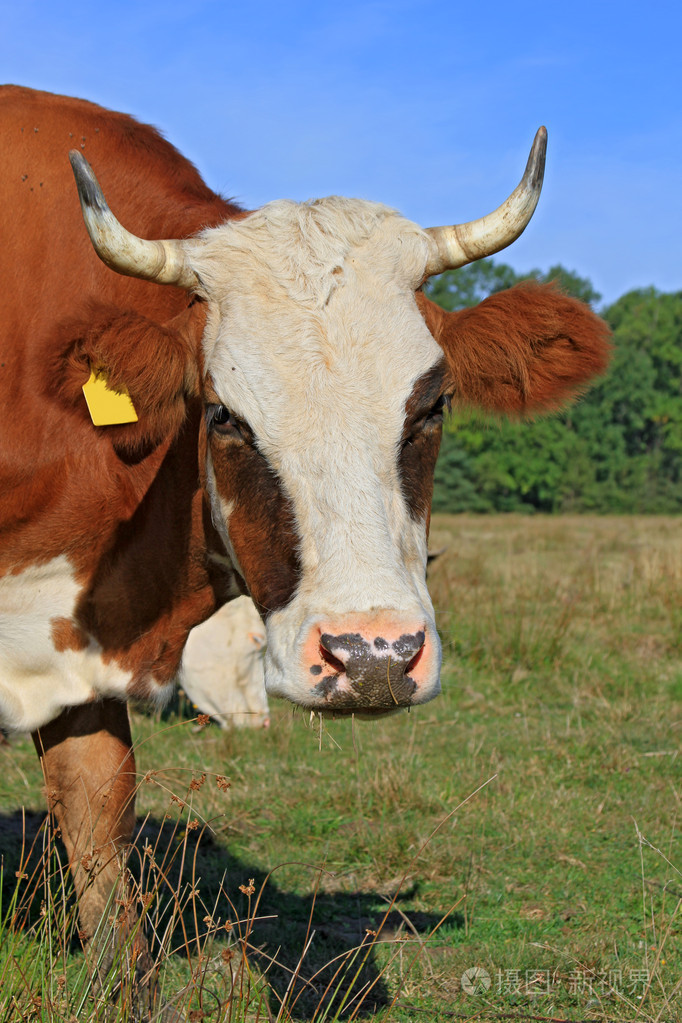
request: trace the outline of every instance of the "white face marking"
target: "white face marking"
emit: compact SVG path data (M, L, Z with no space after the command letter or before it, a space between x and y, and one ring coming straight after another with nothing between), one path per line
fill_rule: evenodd
M54 719L66 707L79 705L101 696L125 697L130 675L112 663L104 663L100 646L91 639L83 650L68 649L58 652L55 648L52 629L55 621L72 619L80 591L67 557L61 556L43 565L34 565L15 575L6 575L0 579L0 722L9 731L33 731Z
M207 473L206 486L211 505L212 519L224 545L228 557L223 559L226 567L232 568L241 573L241 568L229 535L228 524L234 508L234 502L223 500L220 495L216 484L215 472L209 456L207 463ZM219 563L220 555L212 554L211 559Z
M398 462L406 403L417 380L441 360L442 353L417 309L413 294L422 281L431 243L422 230L386 208L357 200L328 199L311 204L273 203L239 222L229 223L187 243L191 263L201 279L210 304L204 345L206 370L222 403L251 426L257 446L278 477L294 509L303 575L294 600L268 618L267 688L297 700L309 690L309 679L295 682L292 675L302 634L312 618L386 609L424 625L437 646L433 611L424 581L426 558L425 524L412 520L401 490ZM209 483L221 532L230 534L225 500L219 499L210 463Z

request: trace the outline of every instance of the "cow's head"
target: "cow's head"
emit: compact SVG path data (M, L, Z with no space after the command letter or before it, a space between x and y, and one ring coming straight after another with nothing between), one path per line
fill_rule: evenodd
M310 203L275 202L247 216L181 241L148 242L133 237L115 221L82 155L73 158L86 223L99 255L117 271L187 288L207 304L203 344L203 394L208 441L207 480L214 519L230 559L265 618L268 629L266 677L268 691L315 710L372 714L425 702L439 692L440 646L425 578L431 489L444 412L451 399L476 401L490 408L509 408L513 390L521 408L556 404L598 367L576 364L562 376L546 353L560 341L565 363L576 340L565 331L557 303L572 302L556 294L525 297L528 309L492 307L481 337L468 342L445 315L417 294L427 277L500 250L523 231L538 201L544 163L545 133L540 129L523 180L507 202L488 217L462 226L424 230L381 205L334 197ZM534 398L535 376L542 381L542 398Z

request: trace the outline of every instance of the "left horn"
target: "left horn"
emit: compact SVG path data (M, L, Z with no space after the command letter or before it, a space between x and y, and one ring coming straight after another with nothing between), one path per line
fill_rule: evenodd
M119 273L163 284L175 285L188 290L194 288L198 282L197 276L187 263L181 243L177 240L147 240L139 238L125 229L114 216L109 208L99 184L89 164L79 151L73 149L69 155L77 186L85 224L95 250L104 263Z
M541 191L544 173L547 137L546 128L540 127L536 134L522 180L505 202L493 212L482 218L459 225L427 228L426 232L433 240L433 251L425 273L429 276L460 267L500 251L518 238L527 226L535 210Z

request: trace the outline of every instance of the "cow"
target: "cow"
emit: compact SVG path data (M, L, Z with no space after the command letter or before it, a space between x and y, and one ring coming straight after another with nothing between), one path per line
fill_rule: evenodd
M192 165L152 127L85 101L11 86L0 89L2 214L0 344L0 392L3 414L0 450L0 722L6 730L31 731L43 766L48 802L65 844L79 901L80 933L102 972L122 942L133 949L140 992L149 990L150 957L130 907L121 911L115 929L96 928L117 884L134 823L135 762L125 701L130 697L162 703L171 693L189 631L238 594L250 594L268 630L264 671L268 692L318 713L374 717L427 702L439 693L440 647L425 577L432 482L444 415L452 402L503 415L529 415L563 406L607 365L607 328L590 309L550 286L527 284L489 297L477 307L450 314L432 304L421 288L430 277L492 254L517 239L533 215L542 183L547 133L538 131L522 181L498 210L470 223L423 228L377 202L336 197L301 203L281 199L249 212L211 192Z
M266 638L263 623L251 600L243 595L220 608L210 619L194 628L188 637L183 656L180 684L198 711L208 715L224 729L232 727L268 727L270 721L263 669L263 657Z

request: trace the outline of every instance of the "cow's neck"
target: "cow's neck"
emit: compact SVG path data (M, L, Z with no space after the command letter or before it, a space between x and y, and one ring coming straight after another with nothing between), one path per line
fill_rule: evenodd
M132 675L130 694L147 697L150 685L169 682L177 670L185 641L190 629L208 617L229 595L229 580L225 574L209 567L207 546L205 500L196 460L201 413L198 401L190 409L185 423L168 449L146 493L130 519L119 523L77 605L76 616L83 630L100 644L105 654Z

